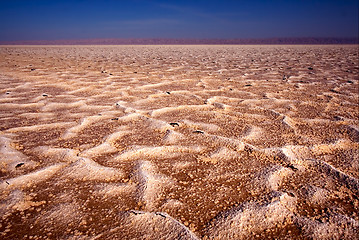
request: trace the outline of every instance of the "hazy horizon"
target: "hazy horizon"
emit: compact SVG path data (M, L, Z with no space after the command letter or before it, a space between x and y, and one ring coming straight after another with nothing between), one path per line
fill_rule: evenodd
M234 39L196 39L184 38L180 39L170 38L121 38L99 39L70 39L48 40L36 40L0 41L0 45L317 45L340 44L359 44L359 38L309 38L260 38L244 39L240 38Z

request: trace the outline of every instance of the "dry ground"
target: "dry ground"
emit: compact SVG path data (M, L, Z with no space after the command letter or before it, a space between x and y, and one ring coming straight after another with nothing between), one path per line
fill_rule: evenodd
M358 46L0 46L0 239L288 239L358 239L359 217L359 162L358 91L359 85Z

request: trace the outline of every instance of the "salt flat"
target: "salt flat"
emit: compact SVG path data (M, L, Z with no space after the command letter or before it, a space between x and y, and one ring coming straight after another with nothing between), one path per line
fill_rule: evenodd
M0 46L0 53L0 222L1 239L274 239L358 239L359 219L359 59L357 46L326 46Z

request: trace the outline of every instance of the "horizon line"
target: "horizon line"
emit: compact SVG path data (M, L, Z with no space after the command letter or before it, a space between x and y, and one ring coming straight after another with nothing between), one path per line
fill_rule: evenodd
M0 45L261 45L259 44L277 45L314 44L359 44L359 37L272 37L270 38L99 38L77 39L68 39L46 40L22 40L0 41Z

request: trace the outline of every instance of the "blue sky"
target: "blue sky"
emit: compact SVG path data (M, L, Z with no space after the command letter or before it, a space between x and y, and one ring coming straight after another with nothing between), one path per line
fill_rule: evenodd
M144 0L101 0L47 0L0 0L0 41L23 40L89 39L94 38L260 38L283 37L358 37L358 14L359 8L357 0L291 0L276 0L272 1L262 0L245 1L239 0L192 0L172 0L167 1L159 0L154 1Z

